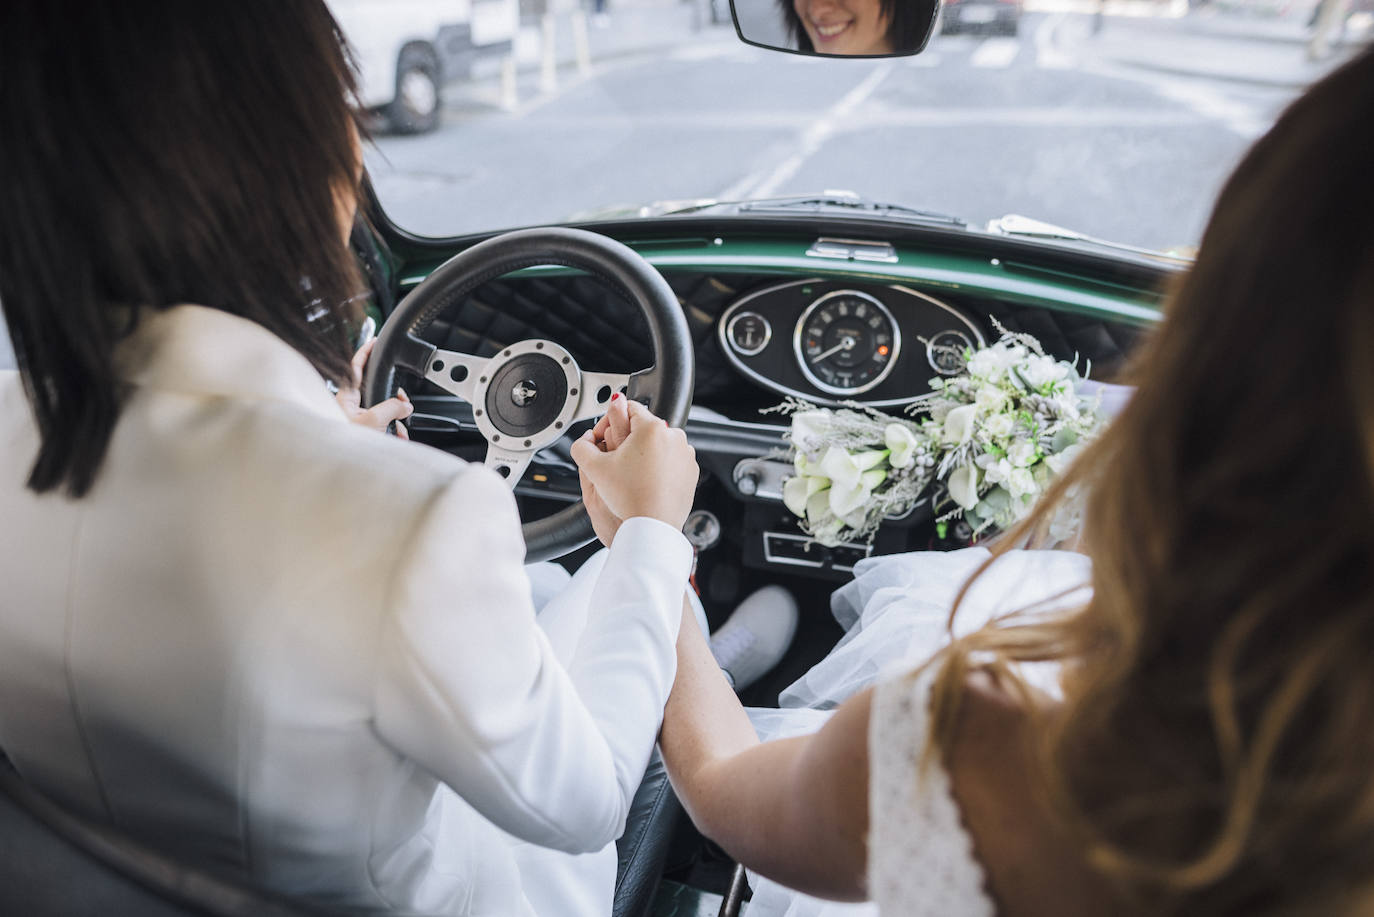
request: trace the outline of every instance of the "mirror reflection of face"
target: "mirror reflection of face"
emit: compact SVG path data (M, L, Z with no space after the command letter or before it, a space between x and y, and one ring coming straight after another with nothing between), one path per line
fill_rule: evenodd
M794 9L815 51L823 54L856 55L892 53L893 49L888 34L890 20L883 12L881 0L792 0Z

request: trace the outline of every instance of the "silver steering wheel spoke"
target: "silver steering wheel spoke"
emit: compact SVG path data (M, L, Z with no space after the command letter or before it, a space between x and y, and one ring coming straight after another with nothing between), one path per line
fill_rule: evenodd
M605 413L615 392L625 394L631 379L631 374L619 374L583 372L581 376L581 387L579 401L573 415L573 422L596 418Z
M521 478L536 453L532 450L511 450L493 443L489 443L484 463L485 467L493 469L505 479L508 486L514 488Z
M474 395L482 372L489 362L489 358L475 356L458 352L435 349L429 359L424 374L425 379L435 384L446 391L470 403L474 402Z

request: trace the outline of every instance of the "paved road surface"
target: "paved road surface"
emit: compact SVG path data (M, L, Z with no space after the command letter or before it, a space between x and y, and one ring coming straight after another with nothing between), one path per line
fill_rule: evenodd
M440 235L560 221L592 210L669 199L738 199L845 188L881 200L958 215L977 225L1012 211L1126 243L1161 248L1196 242L1220 183L1252 140L1270 124L1294 90L1232 81L1200 80L1112 64L1094 52L1090 17L1067 14L1029 14L1018 37L938 36L919 57L886 61L817 60L749 48L720 27L685 33L674 47L598 62L588 78L564 71L558 92L538 96L532 73L521 81L521 106L508 112L497 106L495 82L473 85L456 94L437 133L421 137L381 137L368 161L384 204L400 224L423 234ZM1233 42L1216 53L1245 53Z

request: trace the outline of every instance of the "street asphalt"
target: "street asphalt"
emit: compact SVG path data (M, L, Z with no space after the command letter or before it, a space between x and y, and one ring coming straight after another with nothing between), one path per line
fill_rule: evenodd
M981 227L990 219L1014 212L1114 241L1160 249L1196 243L1224 176L1299 90L1258 80L1214 79L1122 63L1098 51L1108 40L1094 33L1091 17L1066 13L1027 13L1018 36L940 35L919 57L881 61L813 60L744 46L727 26L684 27L659 47L595 59L590 74L563 67L555 90L540 92L537 71L521 71L514 108L499 106L500 86L494 77L452 87L440 129L424 137L379 136L367 160L384 206L399 224L423 235L445 235L563 221L598 211L665 200L740 199L844 189L878 200L953 214ZM1261 71L1275 44L1193 36L1199 52L1222 56L1242 72L1250 54ZM1132 22L1110 21L1111 46L1130 44Z

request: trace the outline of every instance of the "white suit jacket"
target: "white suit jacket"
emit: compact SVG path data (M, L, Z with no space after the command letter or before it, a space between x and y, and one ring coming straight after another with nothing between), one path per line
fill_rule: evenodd
M510 849L514 839L569 852L597 851L618 837L650 752L675 670L674 647L692 552L681 534L654 520L627 520L595 585L588 623L569 666L560 665L534 618L515 503L502 479L484 468L347 423L310 363L260 326L205 307L183 306L146 318L120 355L131 390L94 489L82 500L35 495L23 486L38 443L16 371L0 373L0 745L27 779L84 813L185 857L208 862L260 885L351 906L428 913L518 913L530 911Z

